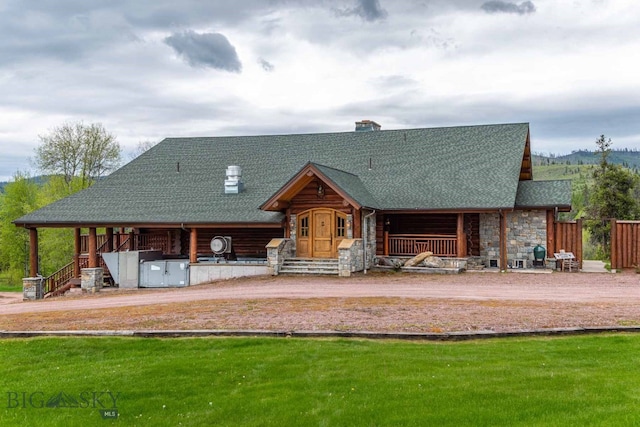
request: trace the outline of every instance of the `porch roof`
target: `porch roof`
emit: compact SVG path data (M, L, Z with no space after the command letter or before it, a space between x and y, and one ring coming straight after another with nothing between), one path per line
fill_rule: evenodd
M46 206L15 221L17 225L40 226L55 224L145 223L180 224L246 223L277 224L283 220L282 213L259 210L260 206L308 163L315 163L325 175L363 204L376 209L408 209L437 210L514 208L519 178L529 132L527 123L459 127L310 134L193 138L168 138L88 189ZM224 194L225 170L230 164L242 167L244 191L239 194Z
M523 181L519 182L515 205L518 208L549 208L557 207L561 210L571 210L571 180L551 180L549 181Z
M350 173L310 162L299 171L290 179L272 196L260 206L261 209L268 210L279 210L279 201L289 202L307 183L311 181L311 176L317 176L345 198L345 200L357 208L378 206L378 204L359 178L359 177Z

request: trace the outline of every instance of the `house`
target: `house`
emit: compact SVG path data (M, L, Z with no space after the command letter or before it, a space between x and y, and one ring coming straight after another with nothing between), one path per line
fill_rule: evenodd
M87 253L87 267L100 268L100 252L155 248L166 258L188 258L191 284L206 281L222 256L243 260L262 260L267 263L261 272L280 273L287 258L337 259L341 276L371 267L378 256L410 256L427 248L442 257L474 257L488 266L505 269L515 260L530 266L533 247L540 244L553 251L554 226L558 212L571 210L570 181L533 181L529 125L525 123L414 129L384 130L372 120L357 121L355 131L332 133L194 138L169 138L91 187L16 220L15 225L28 228L31 234L31 276L37 275L37 229L47 227L68 227L76 229L76 254ZM81 256L76 256L72 275L77 277L81 268ZM90 229L87 240L80 238L80 228ZM97 236L96 228L106 228L105 237Z

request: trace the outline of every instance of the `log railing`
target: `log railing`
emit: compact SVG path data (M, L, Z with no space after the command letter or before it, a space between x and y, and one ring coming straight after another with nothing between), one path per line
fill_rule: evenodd
M43 295L52 294L58 291L72 279L74 278L74 262L71 262L49 276L43 279ZM80 268L86 268L88 264L88 258L80 258Z
M457 238L455 235L413 234L388 234L388 241L389 255L400 256L415 255L422 252L431 251L437 256L448 257L455 257L458 255L457 246Z
M43 295L54 295L62 290L62 288L68 284L70 280L74 278L75 274L74 262L72 261L51 275L43 279ZM108 243L105 235L99 235L97 240L98 244L97 252L100 266L107 270L106 264L104 262L101 255ZM79 269L88 267L89 263L88 256L79 255ZM88 248L88 236L80 236L86 239L81 239L81 250L83 241L87 242L86 248Z
M169 252L169 242L166 234L142 234L116 233L114 236L114 241L118 243L118 246L112 245L115 252L126 250L149 250L153 249L158 250L162 250L164 254ZM88 235L81 235L81 249L80 253L89 253L88 239ZM105 248L107 243L106 235L97 235L97 244L98 248Z

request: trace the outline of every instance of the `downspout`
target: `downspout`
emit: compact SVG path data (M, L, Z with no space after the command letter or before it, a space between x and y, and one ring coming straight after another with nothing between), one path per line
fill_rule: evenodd
M364 248L364 257L363 261L364 267L364 274L367 274L367 251L368 247L367 243L368 227L368 221L367 221L370 217L376 213L376 210L373 210L370 214L366 215L363 220L364 226L363 242Z

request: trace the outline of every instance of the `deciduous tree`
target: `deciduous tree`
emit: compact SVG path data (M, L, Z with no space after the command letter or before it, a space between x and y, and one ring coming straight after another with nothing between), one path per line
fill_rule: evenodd
M12 281L19 283L20 278L24 277L26 264L28 260L28 249L29 233L25 229L16 227L12 221L32 211L38 207L38 185L26 174L18 172L14 175L14 180L5 186L4 193L0 195L0 270L8 274Z
M80 176L83 188L88 187L95 179L116 169L119 165L121 157L121 148L114 135L110 133L99 123L94 123L86 125L82 122L66 123L51 130L49 134L39 136L41 144L36 150L35 161L40 170L46 173L62 175L67 185L71 184L73 177Z

